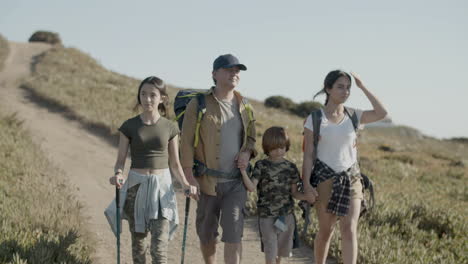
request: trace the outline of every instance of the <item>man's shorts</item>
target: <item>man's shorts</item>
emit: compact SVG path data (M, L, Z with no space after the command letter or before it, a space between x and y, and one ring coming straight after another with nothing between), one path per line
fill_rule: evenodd
M271 262L276 263L276 257L290 257L292 254L293 243L295 224L294 215L290 214L285 217L285 222L286 230L282 231L273 225L278 217L265 217L267 218L259 217L259 228L263 245L263 250L265 254L265 259Z
M227 243L240 243L243 235L244 213L244 209L247 196L247 192L243 182L239 180L218 183L216 187L217 196L212 196L202 193L198 202L196 221L196 227L197 233L202 244L206 244L215 240L219 236L218 227L220 224L223 231L221 241Z

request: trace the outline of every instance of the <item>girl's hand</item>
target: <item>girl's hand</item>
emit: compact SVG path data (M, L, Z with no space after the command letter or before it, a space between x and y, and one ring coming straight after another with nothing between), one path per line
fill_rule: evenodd
M316 196L311 193L307 194L305 194L306 198L306 201L310 204L314 204L316 202L317 198L317 196Z
M361 89L365 87L362 81L360 76L357 73L351 72L351 74L354 78L355 82L358 88L359 87Z
M307 183L307 185L304 181L304 194L307 201L311 204L315 203L316 199L318 196L318 194L315 188L312 187L310 183Z
M192 198L198 201L199 197L199 187L194 185L188 185L184 186L184 194L187 198L188 197Z
M109 178L109 181L111 185L116 185L116 186L119 190L123 185L125 181L123 177L122 178L122 173L119 173Z

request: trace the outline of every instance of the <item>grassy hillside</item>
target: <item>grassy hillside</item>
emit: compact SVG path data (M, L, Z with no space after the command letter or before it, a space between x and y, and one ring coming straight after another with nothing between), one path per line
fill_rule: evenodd
M4 63L8 55L9 51L9 45L7 40L1 35L0 36L0 72L3 68L4 66Z
M468 263L468 256L466 216L468 212L467 168L468 162L468 145L454 141L442 141L423 136L416 130L406 127L370 128L362 131L360 143L362 170L375 181L377 192L377 206L373 212L360 221L360 251L358 263ZM64 48L54 48L38 58L33 77L25 82L23 86L33 95L49 102L86 124L104 127L109 136L114 134L118 126L127 118L134 114L131 110L136 101L137 80L106 70L94 60L76 49ZM258 128L258 143L264 130L273 125L286 126L291 136L292 146L287 156L300 167L302 162L301 144L302 138L302 119L274 109L267 109L259 102L252 100L256 113ZM339 236L335 235L329 254L340 259ZM312 226L306 239L311 245L317 228L315 214ZM252 194L249 204L254 212L255 194ZM172 99L178 89L173 86L169 92Z
M80 205L65 181L61 180L60 172L50 165L39 148L35 146L27 132L22 128L22 124L14 115L8 116L0 113L0 235L0 263L58 263L91 263L89 258L93 242L90 241L90 236L84 232L84 223L80 213Z

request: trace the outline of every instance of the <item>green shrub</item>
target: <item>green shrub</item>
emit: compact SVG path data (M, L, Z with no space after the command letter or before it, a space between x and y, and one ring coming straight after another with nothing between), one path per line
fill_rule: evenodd
M57 44L61 45L63 43L62 42L58 33L47 31L37 31L29 38L29 42L43 42L55 45Z
M267 98L266 97L264 104L265 106L275 108L284 110L289 111L295 107L296 105L291 99L281 96L272 96Z
M386 145L381 145L377 148L380 150L384 152L395 152L395 149L393 147Z
M265 99L264 105L268 107L284 110L303 118L307 117L312 111L319 109L323 107L319 102L311 101L306 101L299 104L294 103L291 99L281 96L272 96Z
M449 140L449 141L453 141L454 142L468 144L468 137L455 137L450 139Z
M322 104L318 103L320 102L310 101L306 101L297 105L290 111L296 115L304 118L308 116L311 112L319 109L322 108Z

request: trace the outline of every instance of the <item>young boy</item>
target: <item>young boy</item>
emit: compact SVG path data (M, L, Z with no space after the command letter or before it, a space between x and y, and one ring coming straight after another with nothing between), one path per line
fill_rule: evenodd
M262 143L263 151L269 158L257 161L250 179L245 170L241 171L244 183L248 191L258 191L258 197L257 206L259 218L259 227L265 254L265 260L266 264L279 264L281 261L281 257L290 257L293 245L293 238L295 226L295 219L293 213L294 202L293 197L299 200L306 200L306 196L302 193L298 191L297 184L300 180L299 172L295 164L289 161L284 158L285 153L289 150L290 144L289 138L284 128L280 127L270 127L263 135Z

